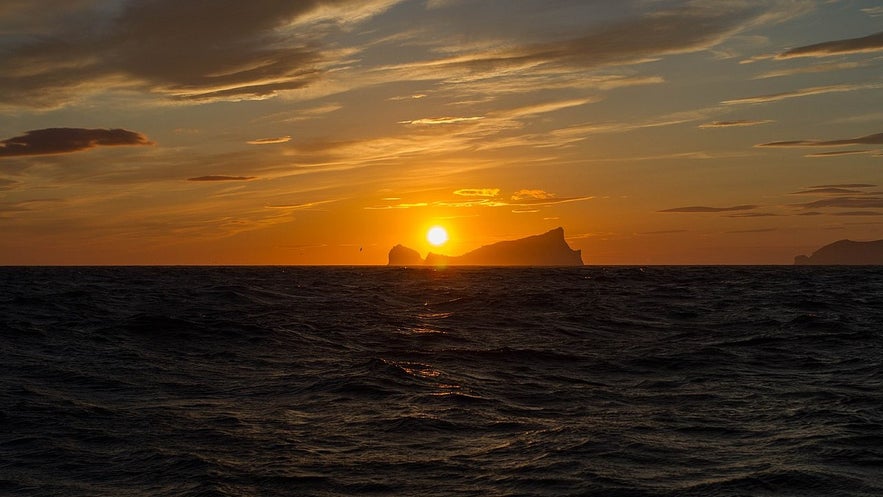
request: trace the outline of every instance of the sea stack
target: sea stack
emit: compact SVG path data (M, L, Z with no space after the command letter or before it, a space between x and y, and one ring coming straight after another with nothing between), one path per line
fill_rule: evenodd
M559 227L545 233L510 241L504 241L484 246L460 256L451 256L429 253L424 261L417 252L398 244L389 251L389 266L414 266L419 265L440 266L475 265L486 266L582 266L581 250L572 250L565 240L563 228Z

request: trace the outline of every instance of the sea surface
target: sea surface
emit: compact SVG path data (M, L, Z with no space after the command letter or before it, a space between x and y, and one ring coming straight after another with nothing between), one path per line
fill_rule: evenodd
M481 496L881 496L883 486L883 267L650 267L500 268L122 267L0 268L0 496L329 496L335 495Z

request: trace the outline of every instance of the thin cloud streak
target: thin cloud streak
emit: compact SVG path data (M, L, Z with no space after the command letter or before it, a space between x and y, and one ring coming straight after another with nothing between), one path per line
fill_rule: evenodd
M283 136L281 137L262 138L248 141L247 144L254 145L265 145L285 143L291 140L291 136Z
M758 208L758 205L736 205L738 206L724 207L694 206L678 207L656 211L663 213L714 213L738 211L751 210Z
M872 145L883 144L883 133L879 133L860 137L834 140L801 140L781 141L765 143L756 145L756 147L832 147L854 145Z
M500 189L498 188L467 188L465 189L459 189L453 192L454 195L469 197L495 197L499 195Z
M883 32L878 32L867 36L856 38L837 40L813 44L794 48L786 51L776 56L777 59L786 59L798 57L824 57L843 54L861 53L883 51Z
M256 178L253 176L235 176L213 175L206 175L208 176L203 176L187 178L187 181L198 182L211 182L234 181L246 181L251 180Z
M774 120L732 120L730 121L716 121L699 125L698 127L703 129L712 128L746 127L774 123Z
M867 84L844 84L813 87L787 92L739 98L722 101L721 103L725 105L759 104L764 103L776 102L784 100L833 93L839 93L882 88L883 84L879 83L869 83Z

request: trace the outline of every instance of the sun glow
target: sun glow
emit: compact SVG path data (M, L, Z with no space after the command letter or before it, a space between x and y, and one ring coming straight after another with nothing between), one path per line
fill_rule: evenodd
M447 231L443 228L438 226L434 226L428 231L426 236L428 241L431 245L438 246L442 245L447 242L448 238Z

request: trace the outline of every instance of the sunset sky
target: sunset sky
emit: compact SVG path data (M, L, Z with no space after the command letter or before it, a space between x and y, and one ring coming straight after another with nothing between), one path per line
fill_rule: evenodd
M438 252L456 255L489 243L541 233L561 225L587 264L783 264L838 239L883 239L883 4L878 0L506 0L302 0L3 0L0 13L0 264L385 264L388 250L398 242L427 254L426 232L433 225L446 227L450 240Z

